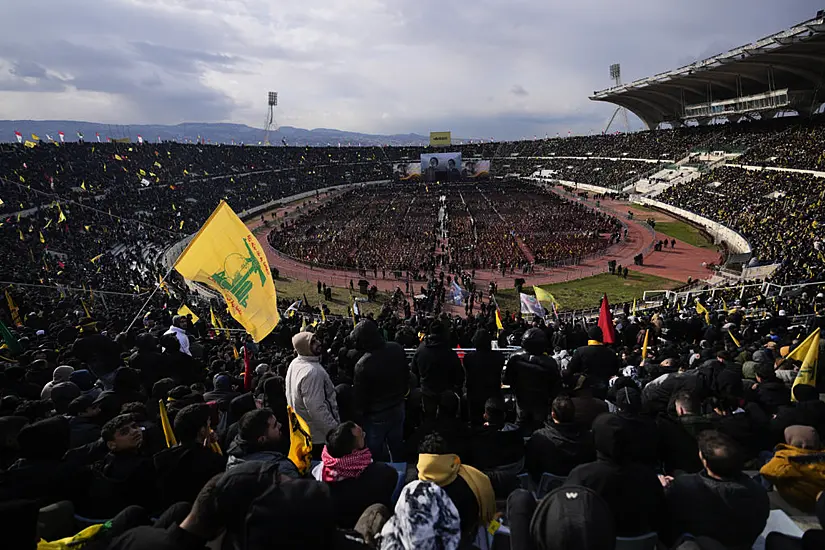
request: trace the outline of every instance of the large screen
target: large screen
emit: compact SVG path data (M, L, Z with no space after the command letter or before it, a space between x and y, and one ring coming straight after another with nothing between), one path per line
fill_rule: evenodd
M447 153L436 153L422 154L420 167L421 173L425 181L431 182L436 181L455 181L459 180L461 176L462 160L462 154L459 152L451 152Z
M476 179L489 177L491 161L489 160L467 160L463 162L461 175L465 179Z
M419 180L421 176L421 163L411 162L409 163L397 163L393 165L393 171L394 179L402 181Z

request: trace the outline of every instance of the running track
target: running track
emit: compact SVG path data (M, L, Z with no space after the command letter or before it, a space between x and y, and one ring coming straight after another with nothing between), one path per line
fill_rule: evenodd
M494 281L502 288L513 288L512 280L522 276L528 285L547 284L574 280L606 272L608 261L613 260L633 271L641 272L684 282L690 277L695 280L708 278L713 274L701 264L720 263L720 254L712 250L695 247L677 240L675 249L668 248L661 252L654 252L652 246L656 239L665 239L664 235L654 233L646 224L627 219L628 202L601 200L599 209L617 216L627 224L628 232L627 240L611 246L605 255L587 260L578 265L549 268L536 267L535 273L525 276L519 273L502 276L500 272L477 270L475 280L479 288L485 289L490 280ZM357 271L313 268L306 264L281 256L269 245L266 236L272 229L264 228L259 216L248 221L247 225L257 237L265 251L271 267L277 267L281 275L289 278L314 282L319 280L334 287L347 287L352 279L356 284L360 277ZM366 279L383 291L392 291L399 286L404 290L405 280L381 279L380 269L377 280L373 280L371 271ZM277 214L278 226L285 216L294 217L297 203L264 213L264 218L271 222L272 211ZM316 205L335 198L334 192L303 203ZM643 266L633 266L633 257L641 252L645 253ZM597 208L592 201L584 201L592 207ZM411 285L420 286L420 282Z

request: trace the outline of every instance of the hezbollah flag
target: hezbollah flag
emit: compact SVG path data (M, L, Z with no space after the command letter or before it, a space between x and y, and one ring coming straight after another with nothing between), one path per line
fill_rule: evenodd
M820 337L820 329L816 329L812 335L806 341L810 340L805 357L798 373L793 383L793 388L800 384L815 386L816 382ZM794 400L792 391L792 399Z
M221 202L192 240L176 262L175 269L187 279L203 283L219 291L225 299L230 313L252 336L255 342L259 342L269 334L279 322L280 318L277 308L277 297L269 266L260 244L225 201Z

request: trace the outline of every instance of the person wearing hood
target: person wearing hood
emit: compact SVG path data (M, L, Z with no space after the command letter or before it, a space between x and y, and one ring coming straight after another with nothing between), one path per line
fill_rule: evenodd
M784 432L787 427L794 425L810 426L816 429L821 438L825 433L825 403L820 400L818 391L815 387L804 384L799 384L791 389L796 402L779 408L777 415L770 422L770 445L764 448L769 448L778 443L785 441Z
M782 498L795 507L807 513L813 512L817 496L820 492L825 491L825 449L816 430L809 426L789 426L784 432L785 444L776 445L773 458L761 468L760 473L765 479L772 483Z
M83 395L88 395L95 399L102 393L102 389L96 386L95 385L95 378L91 371L84 369L79 369L72 372L69 378L71 382L78 386Z
M146 398L141 386L139 373L134 369L127 367L120 367L115 372L113 378L113 389L102 392L95 402L100 408L101 412L101 418L105 421L110 419L119 414L123 404L134 402L145 402Z
M387 460L391 457L398 462L403 451L403 430L405 418L405 397L409 391L410 370L404 350L396 342L385 342L374 321L368 319L360 321L349 337L354 343L357 350L364 353L355 365L353 383L355 409L366 433L366 444L376 460ZM385 452L385 445L389 452Z
M475 429L470 440L470 447L469 458L466 462L483 471L494 471L518 475L524 467L524 441L518 426L506 421L506 410L504 400L498 396L489 398L486 403L483 416L484 425Z
M129 366L139 371L141 380L143 387L149 389L160 379L162 375L161 370L163 359L157 348L157 342L154 336L150 333L142 333L135 336L135 342L136 350L129 358Z
M504 356L501 352L492 350L490 333L482 328L477 330L472 339L472 343L476 351L466 353L464 360L464 366L466 373L466 387L470 421L475 425L481 425L487 399L501 397L501 375L505 360Z
M81 320L81 327L79 336L75 341L72 347L72 354L85 363L95 376L104 383L104 389L112 389L114 371L122 364L120 346L107 336L100 334L97 330L95 322L90 319Z
M242 463L253 461L277 463L282 474L295 478L301 477L295 465L284 455L278 451L282 437L281 427L271 410L265 409L256 409L243 415L238 424L238 433L231 443L227 452L228 457L226 469L227 473Z
M596 454L590 430L582 427L575 422L575 406L571 398L565 395L560 395L553 400L550 419L544 427L534 432L527 443L525 466L534 483L538 483L542 474L546 472L558 476L566 477L574 467L596 460Z
M155 468L158 473L158 484L160 495L160 508L164 509L178 502L194 502L200 490L209 479L225 470L226 462L223 456L213 451L208 444L214 441L210 425L211 420L209 406L204 404L194 404L183 408L176 415L174 421L174 433L179 444L163 450L153 456Z
M81 395L73 400L70 404L68 409L70 428L70 443L69 448L72 449L95 442L100 438L101 430L97 418L100 412L99 406L94 403L94 399L89 395Z
M393 494L398 483L398 472L390 465L373 461L371 451L366 445L366 437L363 429L352 421L341 424L327 435L327 444L322 453L322 461L313 469L312 474L316 480L325 482L329 488L335 508L336 524L339 528L352 529L364 511L373 504L380 504L391 507Z
M546 333L538 328L530 328L523 334L521 342L523 351L513 354L508 360L502 378L502 383L511 387L516 399L517 423L526 435L543 426L547 418L549 404L560 389L561 377L559 369L554 359L546 354L548 343Z
M496 513L495 495L491 482L487 475L472 467L462 464L458 455L450 453L443 439L437 433L426 436L420 447L417 467L419 480L433 482L445 491L454 504L460 517L461 532L465 540L472 540L479 526L487 526Z
M700 473L679 476L669 482L666 491L666 507L669 526L659 533L667 533L664 542L671 544L680 534L689 533L695 537L708 537L714 539L730 550L741 550L750 549L766 525L770 510L770 505L767 493L760 485L742 472L743 461L737 445L730 437L713 430L709 430L700 434L698 440L699 455L704 468Z
M449 340L449 327L440 321L433 321L429 329L429 333L414 354L411 367L412 373L418 377L421 384L423 413L425 418L432 419L436 416L441 394L445 391L461 393L464 382L464 371L457 355L451 348Z
M205 402L216 402L219 410L226 411L232 400L239 396L239 392L233 390L232 383L232 379L229 375L221 373L214 377L214 389L204 393L203 397Z
M592 489L606 501L612 512L617 536L632 537L660 530L664 525L664 494L661 482L652 468L633 461L632 456L634 440L625 423L615 415L606 413L599 416L593 423L593 433L597 457L596 461L578 466L571 471L563 487L582 486Z
M584 374L591 380L594 390L603 397L607 390L610 378L617 375L621 368L621 361L613 350L603 344L603 333L601 328L597 326L589 327L587 332L588 340L587 345L576 349L568 366L568 372L572 375Z
M70 381L70 376L74 371L74 367L63 365L65 366L59 366L53 370L53 379L44 386L40 397L42 401L50 398L52 388L57 384Z
M244 414L257 409L254 396L250 393L246 393L237 397L230 402L228 413L221 419L221 423L218 429L219 439L219 443L222 449L227 449L238 433L238 422Z
M180 315L175 315L172 320L172 324L164 334L164 336L170 335L174 335L177 339L179 343L179 351L184 354L192 356L191 355L189 338L186 331L188 323L187 317Z
M287 402L294 412L306 422L309 427L313 445L313 456L320 456L327 434L339 424L340 420L335 389L327 372L321 364L320 359L322 348L321 340L310 332L301 332L292 338L293 346L298 355L289 365L286 378L286 392Z

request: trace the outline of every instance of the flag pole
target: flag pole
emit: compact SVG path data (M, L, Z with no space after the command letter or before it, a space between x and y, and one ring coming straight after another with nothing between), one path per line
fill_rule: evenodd
M126 333L130 330L140 316L160 287L160 283L156 283L154 290L150 294L146 301L144 302L139 311L131 322L127 328ZM165 281L170 275L174 269L174 263L167 272L161 279L161 281Z

